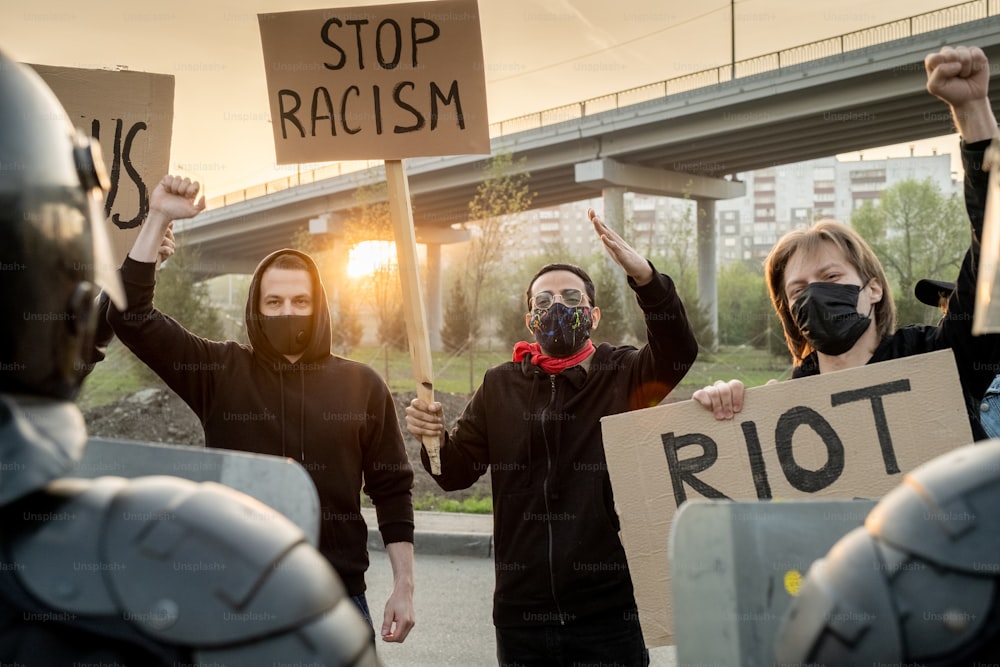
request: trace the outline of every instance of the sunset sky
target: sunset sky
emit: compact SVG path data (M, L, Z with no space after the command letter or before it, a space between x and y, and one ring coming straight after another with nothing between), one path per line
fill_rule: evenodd
M0 48L19 61L87 68L126 66L131 69L175 76L175 103L171 163L205 180L209 197L288 174L290 168L276 166L256 13L363 5L355 0L301 0L296 4L274 0L178 0L168 3L113 0L83 5L75 0L43 0L29 4L6 3L0 11ZM489 118L493 122L725 64L731 60L729 0L695 3L664 0L479 0L483 37ZM931 0L850 0L806 2L795 0L743 0L736 2L736 60L740 60L955 4ZM917 143L916 153L955 152L955 137ZM891 150L865 150L866 158L909 154L908 146Z

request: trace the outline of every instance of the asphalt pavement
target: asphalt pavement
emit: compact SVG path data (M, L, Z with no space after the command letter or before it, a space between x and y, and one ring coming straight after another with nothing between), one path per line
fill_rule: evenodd
M378 640L378 652L384 667L435 667L440 666L485 667L497 664L494 628L492 622L492 599L494 579L492 541L492 515L417 511L415 515L415 604L417 624L404 644L388 644ZM366 579L368 584L367 598L378 630L384 605L392 586L391 568L378 533L374 508L364 508L363 513L369 526L369 547L371 563ZM651 667L674 667L676 663L674 646L650 649Z

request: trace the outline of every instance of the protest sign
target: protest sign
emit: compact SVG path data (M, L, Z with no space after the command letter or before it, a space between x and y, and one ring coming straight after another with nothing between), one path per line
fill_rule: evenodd
M274 13L258 15L277 160L279 164L378 158L386 159L490 152L480 25L477 0L442 0L425 2Z
M174 76L130 71L97 70L38 65L31 65L53 91L65 109L73 125L99 142L110 181L110 188L105 197L105 213L114 261L119 265L128 253L149 210L149 196L162 177L169 172L173 114Z
M987 194L978 270L977 284L972 329L974 335L1000 332L1000 292L998 288L1000 260L1000 141L995 137L985 152L983 167L989 169Z
M428 330L421 288L408 182L402 159L408 157L478 153L490 154L481 35L477 0L441 0L425 2L263 14L258 14L277 162L283 164L340 160L382 158L385 162L389 201L404 299L404 316L419 399L433 401L432 366ZM433 472L440 473L437 438L424 437Z
M673 643L673 610L670 587L669 534L675 512L686 499L830 499L877 498L901 482L902 474L954 447L973 441L952 351L946 350L863 367L747 389L744 408L733 420L718 421L698 403L687 401L602 418L602 429L607 462L645 639L649 647Z

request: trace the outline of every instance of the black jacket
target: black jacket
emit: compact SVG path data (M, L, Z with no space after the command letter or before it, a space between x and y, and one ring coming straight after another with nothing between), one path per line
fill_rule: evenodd
M446 490L467 488L489 469L493 488L496 583L493 620L498 627L572 622L583 618L615 617L634 612L635 602L612 495L599 422L603 416L658 404L684 376L697 356L697 345L671 279L655 272L652 283L638 288L631 281L647 323L648 344L641 349L599 344L587 367L577 366L551 376L526 359L492 367L442 446L439 485ZM422 453L424 468L430 469L425 449Z
M960 268L955 290L949 300L948 311L938 325L911 325L900 328L893 335L883 339L868 363L875 363L950 348L954 353L959 376L963 388L973 434L976 440L985 439L986 435L979 423L977 405L1000 368L1000 335L973 336L971 332L987 191L988 175L982 168L983 155L990 142L986 140L969 144L962 142L961 151L965 171L964 188L965 202L971 226L971 241ZM793 378L819 374L818 358L814 351L793 369Z
M218 342L200 338L152 306L156 264L126 259L121 270L129 306L122 314L112 307L108 317L119 339L166 382L196 413L204 428L207 446L295 458L307 469L316 485L321 507L320 552L329 559L352 596L365 591L364 574L368 567L367 528L359 509L362 485L375 504L384 543L413 541L412 472L404 447L393 398L385 384L372 368L331 354L331 325L326 296L314 262L305 254L284 250L301 256L312 269L314 316L309 346L299 361L291 364L269 344L256 316L261 274L277 253L267 256L256 269L247 300L246 315L249 346L232 341Z

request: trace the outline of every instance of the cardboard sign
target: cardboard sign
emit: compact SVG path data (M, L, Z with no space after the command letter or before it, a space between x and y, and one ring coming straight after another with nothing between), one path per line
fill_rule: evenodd
M440 0L428 2L263 14L258 14L275 145L277 164L359 159L402 159L408 157L463 154L489 154L490 149L479 14L476 0Z
M154 187L168 171L172 133L174 89L174 76L128 71L93 70L42 65L31 65L53 91L65 109L72 123L86 134L98 140L101 146L103 159L111 182L105 203L109 237L115 262L120 263L128 253L149 210L149 197Z
M998 290L1000 259L1000 141L995 137L986 151L984 157L984 167L989 169L987 196L984 214L983 228L972 329L974 335L1000 332L1000 294Z
M952 351L946 350L839 372L746 389L744 410L734 420L718 421L700 405L691 400L602 418L603 441L642 626L647 646L667 645L673 642L673 618L668 551L671 523L680 503L692 498L769 499L832 499L877 498L901 482L902 474L950 449L973 441Z

